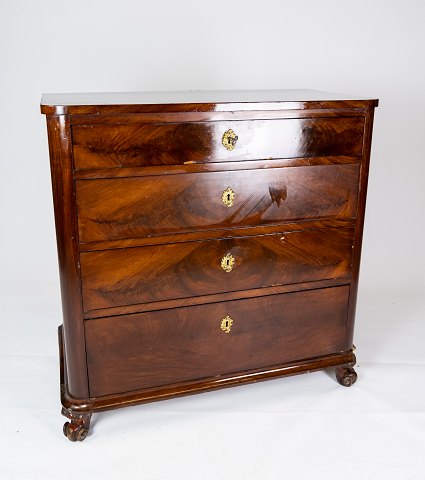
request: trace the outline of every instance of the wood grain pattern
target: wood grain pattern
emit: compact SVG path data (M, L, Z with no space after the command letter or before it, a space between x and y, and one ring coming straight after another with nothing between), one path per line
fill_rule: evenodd
M90 394L94 397L221 375L344 351L347 312L348 286L326 289L199 306L86 321L87 356L90 385ZM228 314L235 320L229 335L220 330L220 322Z
M349 350L348 352L334 353L327 355L266 367L247 370L230 374L201 379L175 383L174 384L127 392L123 392L97 397L90 397L86 404L72 397L67 389L66 370L66 354L60 356L60 369L61 401L66 408L75 412L85 413L98 412L150 402L169 399L184 395L188 395L211 391L218 389L225 388L273 379L285 376L289 376L337 366L354 366L356 361L353 351ZM62 327L59 327L59 340L62 344Z
M136 177L143 177L157 175L175 175L191 173L202 173L224 171L257 170L287 167L328 165L347 164L360 164L362 157L357 155L337 155L339 156L313 157L302 157L287 159L276 159L256 160L232 162L208 163L189 163L182 165L131 167L124 167L104 168L74 171L74 178L78 180Z
M339 383L350 386L356 379L352 346L374 108L378 101L301 91L241 92L47 95L43 99L42 111L47 114L64 323L59 331L61 366L61 401L69 421L63 431L73 442L86 438L91 412L162 399L334 366ZM239 137L233 150L228 152L222 145L222 134L231 127ZM227 252L236 257L232 272L223 272L219 263ZM230 209L221 202L222 192L230 186L236 194ZM220 322L228 314L235 320L228 334L220 330Z
M81 253L81 263L83 300L85 312L96 309L183 298L264 287L334 278L349 277L351 270L351 263L354 229L320 229L275 235L171 244L146 247ZM221 260L228 254L232 255L235 263L231 271L226 273L221 266Z
M299 291L316 290L314 289L348 285L351 283L351 275L341 277L315 281L281 285L277 285L266 287L204 295L167 300L163 300L145 303L139 303L115 307L102 308L88 311L84 313L84 318L89 319L153 311L212 303L259 297Z
M70 125L125 125L140 124L198 122L253 120L263 120L292 118L350 117L355 116L364 116L367 112L367 106L362 105L362 107L354 108L333 108L311 108L303 110L297 109L278 110L274 109L262 110L234 110L230 111L222 110L212 111L198 110L194 109L189 111L164 111L132 113L106 113L101 115L97 114L76 114L70 115Z
M358 155L362 153L362 143L364 124L364 117L257 120L227 122L186 122L171 124L109 125L73 126L72 131L74 150L74 164L76 169L83 169L109 167L125 167L151 165L165 165L182 164L186 162L214 162L250 160L254 159L336 155ZM234 150L228 151L222 144L223 133L232 128L239 137Z
M72 117L75 115L118 115L156 113L185 113L202 112L209 113L224 112L228 114L233 112L282 111L296 110L299 111L323 109L340 110L348 108L358 110L371 108L377 105L377 100L343 100L345 101L289 102L233 103L221 104L198 104L200 103L138 105L134 104L120 105L41 105L41 112L50 115L68 115Z
M76 181L76 191L79 216L79 238L82 243L97 241L112 240L204 230L209 229L274 224L285 222L329 217L352 218L356 213L359 165L319 165L319 166L272 169L254 171L218 172L150 177ZM235 193L234 205L228 208L222 201L222 194L230 186Z
M176 234L170 234L158 236L151 236L84 243L79 243L79 248L80 252L90 251L107 250L121 248L128 248L151 245L161 245L167 243L180 243L184 242L215 239L264 235L275 233L279 233L283 234L292 231L307 230L319 228L341 228L354 226L356 222L356 218L340 219L331 217L314 220L305 220L272 225L266 225L243 227L235 227L224 229L220 228L216 229L201 230Z

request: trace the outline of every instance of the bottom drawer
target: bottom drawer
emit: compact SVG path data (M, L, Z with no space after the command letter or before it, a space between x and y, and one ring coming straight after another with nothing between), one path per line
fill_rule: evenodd
M89 320L85 324L90 395L94 397L137 390L282 364L323 355L344 351L349 287L341 286L301 292L275 295L151 312Z

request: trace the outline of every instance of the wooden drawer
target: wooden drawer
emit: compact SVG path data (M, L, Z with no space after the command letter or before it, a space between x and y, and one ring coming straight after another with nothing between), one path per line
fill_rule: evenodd
M364 116L353 117L288 119L184 123L116 125L92 125L74 126L72 130L74 161L75 169L156 165L169 165L191 163L235 161L270 158L289 158L311 156L344 155L360 155L362 151L364 124ZM222 143L223 134L231 128L238 138L232 151L227 150Z
M94 397L227 374L291 362L344 351L349 286L330 288L189 307L86 321L85 328L90 394ZM229 316L233 321L229 334L221 329L222 320Z
M352 251L354 228L330 228L253 237L191 242L82 253L80 257L84 311L150 302L264 287L328 279L347 277L351 274Z
M115 240L210 229L276 224L288 221L328 218L351 218L356 216L359 170L359 164L342 165L322 165L267 169L255 171L248 170L139 177L76 181L79 234L80 243L108 240ZM234 194L232 207L223 202L223 194L229 187Z

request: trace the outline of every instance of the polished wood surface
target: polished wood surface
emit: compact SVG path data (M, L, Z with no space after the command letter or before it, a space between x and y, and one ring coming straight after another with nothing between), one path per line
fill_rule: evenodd
M97 241L123 239L142 236L189 232L195 230L274 224L289 221L331 217L342 218L353 218L356 212L359 171L358 165L319 166L261 170L257 171L217 172L171 176L166 175L145 177L76 181L76 190L79 219L79 236L82 243ZM222 202L222 194L229 187L234 191L235 197L231 208Z
M353 335L374 108L377 100L298 92L154 93L44 96L42 110L47 116L64 319L60 332L62 412L68 419L63 431L71 441L81 441L87 436L92 412L335 366L340 385L351 386L356 380ZM222 145L223 133L231 128L238 137L231 151Z
M333 286L346 285L351 283L351 275L350 275L335 278L290 284L280 285L276 285L245 290L239 290L212 294L187 297L176 299L130 304L122 306L102 308L88 311L84 313L84 319L90 319L118 315L137 313L189 306L195 305L199 305L221 301L228 301L240 299L253 298L292 292L297 291L311 290Z
M218 110L231 111L240 110L253 111L261 109L270 110L275 109L284 110L290 108L306 109L313 108L341 108L346 107L357 108L378 106L378 99L365 99L350 95L345 95L306 89L284 90L246 90L212 91L149 92L135 92L53 93L44 94L41 101L41 112L47 114L75 114L132 112L149 111L214 111Z
M311 107L308 103L308 108L300 109L295 107L286 109L269 109L274 104L266 104L265 109L257 110L238 109L228 110L218 110L210 111L204 109L205 105L188 105L172 106L172 112L162 108L157 110L157 106L151 107L156 111L142 111L135 113L110 112L99 114L100 113L74 114L69 116L71 126L117 125L156 124L205 122L228 122L262 120L316 118L332 118L365 117L368 110L367 103L360 106L349 108L345 103L336 107L333 103L332 107L319 106ZM117 107L107 107L111 109Z
M76 398L87 398L89 394L88 387L82 305L82 298L79 273L78 236L75 211L74 181L72 175L72 149L69 120L66 116L49 116L47 120L52 184L60 280L64 329L64 339L67 355L67 370L68 388L71 395Z
M232 103L299 102L346 101L352 100L365 101L364 97L322 91L310 89L284 89L248 90L198 90L176 91L122 92L100 92L78 93L47 93L42 95L41 106L50 105L95 105L93 106L136 104L136 105L187 104L205 103L210 104Z
M353 367L356 363L356 359L352 349L348 352L336 353L273 366L254 369L197 380L191 380L158 387L111 394L98 397L91 397L84 403L70 396L68 391L65 373L66 369L66 355L60 356L61 386L61 401L67 410L77 413L89 415L93 412L98 412L155 401L170 399L185 395L189 395L257 382L334 367L342 366L347 367ZM62 326L59 326L59 338L61 339Z
M353 248L353 278L350 290L349 311L348 315L346 345L352 345L353 343L355 315L357 302L357 296L359 281L360 266L361 252L363 236L364 218L366 206L366 200L369 170L370 157L374 114L374 109L371 109L366 118L364 142L364 152L361 167L361 172L359 186L359 201L357 211L355 242Z
M170 244L147 247L81 253L81 264L83 300L85 312L96 309L183 298L264 287L334 278L349 277L351 270L352 247L354 239L354 229L316 229L289 233L282 235L266 235L258 237L239 238ZM234 264L230 272L225 271L220 264L227 254L234 258Z
M83 169L111 167L125 167L151 165L162 165L249 160L253 159L335 155L358 155L362 153L362 140L364 125L364 117L287 119L222 122L205 122L161 124L108 125L74 126L72 130L74 146L74 161L76 169ZM228 151L222 144L223 134L231 128L238 137L234 150Z
M357 155L338 155L336 156L303 157L284 159L277 159L255 160L231 162L205 163L191 163L180 165L161 165L138 167L109 167L74 171L74 179L79 180L102 179L111 178L145 177L157 175L174 175L190 173L199 173L250 170L260 170L285 167L308 166L350 164L356 164L360 165L362 157Z
M99 396L197 379L273 365L344 351L348 290L348 286L310 291L198 306L133 315L86 321L87 356L91 396ZM226 334L220 327L221 320L228 315L234 320L230 333Z
M182 243L182 242L214 239L265 235L275 233L284 233L293 231L306 230L318 228L341 228L354 226L356 222L356 218L344 218L326 217L326 218L291 221L279 224L250 226L196 230L190 232L165 234L160 236L152 235L140 237L112 240L99 241L84 243L79 243L79 248L80 252L105 250L120 248L127 248L151 245L158 245L168 243Z

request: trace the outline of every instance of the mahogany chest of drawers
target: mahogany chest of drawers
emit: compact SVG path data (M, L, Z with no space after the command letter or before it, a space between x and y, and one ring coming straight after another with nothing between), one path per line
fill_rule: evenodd
M347 387L356 381L353 333L374 108L378 102L306 90L292 91L267 91L105 94L44 94L41 109L47 120L64 321L59 330L62 413L69 419L63 431L72 442L86 438L92 412L336 366L336 379Z

